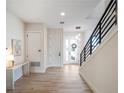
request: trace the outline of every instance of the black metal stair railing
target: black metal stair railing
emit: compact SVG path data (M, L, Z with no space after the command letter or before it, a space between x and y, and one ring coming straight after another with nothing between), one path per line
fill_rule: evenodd
M117 25L117 0L111 0L102 16L96 27L90 37L88 41L84 47L84 48L80 54L80 66L83 62L87 61L86 60L93 52L101 43L103 39L110 30L114 25Z

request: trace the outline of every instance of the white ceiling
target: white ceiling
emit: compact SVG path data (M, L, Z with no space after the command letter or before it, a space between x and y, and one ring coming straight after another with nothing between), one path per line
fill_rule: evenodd
M89 23L87 22L90 22L88 18L89 16L93 11L101 0L7 0L7 10L12 12L13 13L17 16L19 17L24 21L28 23L44 23L50 28L62 28L66 31L74 31L76 26L81 26L81 31L85 30L85 25ZM66 14L66 16L65 17L61 17L60 15L60 12L65 12ZM63 25L59 24L60 21L64 21L66 23Z

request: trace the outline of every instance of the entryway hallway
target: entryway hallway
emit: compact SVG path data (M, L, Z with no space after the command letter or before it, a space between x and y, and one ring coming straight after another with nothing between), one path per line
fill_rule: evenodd
M42 74L31 74L30 77L24 77L24 76L18 80L16 81L15 85L15 89L11 90L7 90L7 93L93 93L89 88L84 80L82 80L79 74L79 65L72 64L70 65L65 65L62 67L51 67L47 69L46 73Z

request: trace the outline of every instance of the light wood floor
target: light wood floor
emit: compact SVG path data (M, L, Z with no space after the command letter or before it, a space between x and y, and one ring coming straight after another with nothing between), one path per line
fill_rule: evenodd
M28 77L24 77L24 76L20 79L16 81L15 85L15 89L13 90L7 90L7 93L93 93L88 87L84 80L81 79L79 75L78 69L79 69L78 65L66 65L63 67L52 67L47 69L46 73L42 74L32 74Z

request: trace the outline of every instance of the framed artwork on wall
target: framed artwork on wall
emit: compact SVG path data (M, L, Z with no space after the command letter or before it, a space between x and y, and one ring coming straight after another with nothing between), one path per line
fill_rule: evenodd
M12 54L15 56L21 56L21 40L12 39Z

